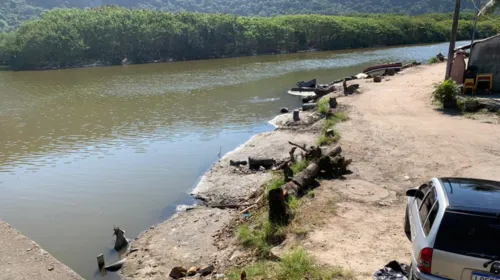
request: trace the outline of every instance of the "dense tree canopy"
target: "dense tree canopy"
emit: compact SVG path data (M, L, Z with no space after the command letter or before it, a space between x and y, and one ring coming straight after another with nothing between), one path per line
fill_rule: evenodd
M341 15L357 13L393 13L414 15L428 13L447 13L453 11L455 0L176 0L175 0L1 0L0 5L0 30L8 30L7 26L16 26L22 21L28 18L39 16L44 9L79 7L77 8L88 8L106 5L117 5L129 8L144 8L170 12L180 12L223 13L246 16L270 16L292 14L314 14ZM470 0L462 0L462 7L467 10L474 8ZM478 0L483 4L487 0Z
M126 56L130 62L139 63L153 61L199 59L243 55L285 52L293 52L310 49L327 50L388 45L439 42L447 40L450 32L451 16L435 14L421 16L389 15L339 16L305 15L269 17L240 17L231 15L187 13L171 13L142 9L128 9L109 6L85 10L79 9L58 9L45 13L41 19L26 22L13 32L0 36L0 59L15 69L34 69L48 67L65 67L97 62L103 64L118 64ZM500 20L485 18L479 22L478 37L490 36L498 33ZM468 16L468 20L462 19L459 26L459 39L470 39L473 23L472 16Z

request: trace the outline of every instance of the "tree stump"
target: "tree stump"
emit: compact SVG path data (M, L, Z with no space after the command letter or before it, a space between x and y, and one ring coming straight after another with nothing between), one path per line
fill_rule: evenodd
M373 82L376 83L380 83L382 80L383 79L379 76L375 76L373 79Z
M129 246L128 245L128 242L124 234L125 234L125 231L124 231L118 227L114 227L114 234L116 237L115 243L114 247L116 251L119 251L125 247Z
M334 97L330 97L329 102L330 109L331 108L336 108L338 104L336 98Z
M287 207L284 195L282 189L278 188L279 189L274 189L269 191L268 195L269 205L269 221L273 224L280 225L284 225L288 223L289 216L287 212Z
M300 119L300 115L299 117L300 111L298 110L294 110L293 113L293 120L295 121L299 121Z

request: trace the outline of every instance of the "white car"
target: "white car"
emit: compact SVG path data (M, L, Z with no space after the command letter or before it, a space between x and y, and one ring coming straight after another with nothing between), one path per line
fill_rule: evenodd
M500 280L500 182L465 178L433 178L432 180L416 189L407 190L408 202L405 223L405 231L412 244L412 261L409 279L435 280L442 279L483 280Z

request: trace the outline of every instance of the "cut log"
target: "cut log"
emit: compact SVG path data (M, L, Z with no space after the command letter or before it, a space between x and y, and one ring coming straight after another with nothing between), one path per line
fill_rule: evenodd
M272 224L283 225L287 224L289 216L287 211L287 207L283 191L279 189L274 189L269 191L268 197L269 203L269 220Z
M304 105L303 103L302 109L303 111L312 110L316 108L317 104L315 103L305 103Z
M230 160L230 165L233 166L237 166L237 167L241 165L247 165L247 161L236 161Z
M342 152L342 148L339 146L335 146L337 147L326 149L325 150L323 153L324 155L334 157L338 155Z
M376 83L380 83L382 80L383 79L379 76L375 76L373 79L373 82Z
M320 147L316 146L311 146L307 152L306 153L305 157L309 160L319 159L322 155L322 151Z
M283 169L284 177L285 182L288 182L292 180L294 174L292 169L290 168L289 164L286 164Z
M274 159L270 158L263 158L253 157L249 157L248 160L249 168L252 169L259 169L261 166L267 169L269 169L273 167L276 162Z
M304 189L311 185L312 184L319 173L320 169L318 164L313 162L304 170L300 172L295 176L293 180L300 188Z
M293 180L288 183L282 187L285 194L289 195L293 195L295 196L305 192L309 186L313 183L320 171L320 167L318 163L312 162L306 169L294 176Z

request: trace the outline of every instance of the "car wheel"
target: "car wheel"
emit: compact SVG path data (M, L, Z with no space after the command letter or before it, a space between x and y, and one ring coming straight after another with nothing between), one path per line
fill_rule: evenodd
M408 209L407 208L405 216L404 229L406 235L409 241L410 240L411 242L411 228L410 224L409 219Z

